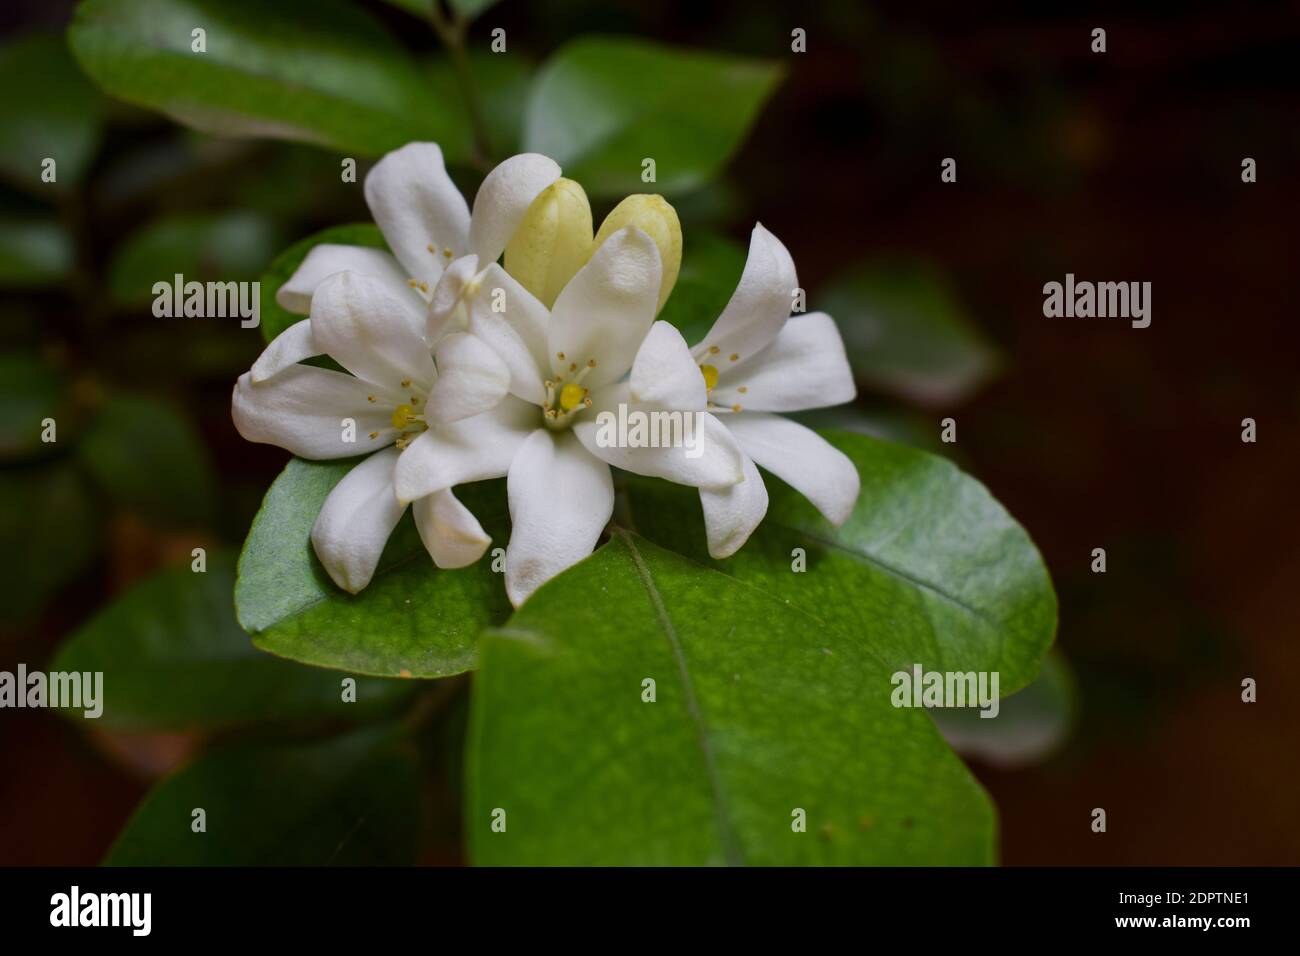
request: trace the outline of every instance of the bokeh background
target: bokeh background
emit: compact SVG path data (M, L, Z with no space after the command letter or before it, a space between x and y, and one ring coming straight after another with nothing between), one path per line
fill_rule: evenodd
M999 806L1004 864L1300 864L1300 666L1300 375L1295 220L1300 203L1300 22L1295 5L1180 4L1168 11L1125 4L1009 4L992 11L964 4L852 2L786 5L504 0L472 28L471 43L485 47L491 27L506 27L522 92L530 67L572 37L601 31L787 61L789 72L720 183L675 200L687 229L708 227L742 240L757 218L791 248L813 308L826 307L847 324L865 387L851 423L952 456L989 486L1041 548L1057 586L1068 732L1034 760L967 757ZM0 105L36 98L97 116L82 182L50 201L13 156L0 157L0 382L6 428L32 411L15 396L43 388L60 409L60 451L3 465L1 669L45 666L63 640L125 589L200 546L237 548L284 453L240 441L229 420L229 388L260 347L225 319L155 320L141 291L166 275L253 279L289 243L328 225L369 220L357 186L339 183L337 155L300 145L212 139L86 90L69 94L14 83L14 56L58 57L72 2L11 0L0 11L7 70ZM192 737L91 732L50 712L4 711L0 730L0 864L96 863L151 782L196 745ZM1141 331L1120 320L1043 318L1041 286L1070 272L1081 279L1151 281L1154 322ZM436 53L432 35L377 1L364 4L422 57ZM458 862L458 835L446 832L425 855L427 862ZM957 419L958 443L939 445L939 421ZM808 53L788 53L792 28L807 30ZM958 159L958 182L940 184L942 158ZM1091 54L1089 32L1105 27L1109 51ZM1090 831L1091 808L1107 809L1108 833ZM1241 703L1244 677L1258 681L1258 703ZM1240 162L1255 158L1259 181L1243 184ZM1258 442L1241 442L1244 417L1258 421ZM1107 549L1106 573L1089 570L1095 547ZM103 435L138 434L129 454ZM887 372L871 366L882 348L894 356ZM500 108L523 110L506 83Z

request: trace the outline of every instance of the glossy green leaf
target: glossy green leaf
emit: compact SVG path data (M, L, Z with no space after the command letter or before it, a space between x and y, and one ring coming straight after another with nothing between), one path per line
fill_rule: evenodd
M20 621L39 612L59 590L89 568L100 546L100 519L84 478L64 461L0 472L0 498L5 504L0 510L0 602L7 620Z
M502 576L492 571L491 550L469 569L437 570L419 538L409 511L390 538L371 584L355 597L335 586L321 566L310 544L310 532L327 494L357 461L311 462L294 459L272 485L247 537L239 564L235 601L239 621L260 648L297 661L379 676L439 677L466 671L474 665L477 633L485 626L502 622L509 612ZM508 531L503 481L460 487L456 493L502 547Z
M419 836L418 773L414 750L386 728L375 728L315 744L288 746L248 746L207 754L154 787L114 843L103 863L110 866L179 865L215 866L264 865L294 866L407 865L414 862ZM194 832L194 810L203 809L205 832Z
M892 671L909 670L915 662L936 671L999 671L1001 694L1009 694L1032 681L1055 635L1057 605L1049 574L1028 535L982 485L947 460L916 449L854 434L832 432L825 435L855 462L863 482L857 506L845 526L833 528L804 498L772 475L763 475L771 500L762 525L732 558L715 563L708 557L698 498L692 491L663 482L629 481L631 513L636 530L662 545L705 562L820 619L844 637L867 643ZM795 571L796 548L803 551L807 570Z
M653 191L668 194L689 190L714 178L737 149L781 76L781 68L773 62L675 48L621 37L583 37L556 51L539 72L527 110L525 148L551 156L593 196ZM653 185L642 180L643 159L654 159L657 177Z
M190 527L204 524L212 518L217 485L206 450L191 423L170 404L152 398L118 395L109 400L77 449L87 469L114 504L147 519L166 525Z
M480 864L679 865L722 864L986 864L993 860L994 812L986 795L943 741L924 711L891 705L890 666L869 642L728 575L720 574L622 531L595 555L541 588L502 630L484 636L473 698L468 763L467 833L473 859ZM496 810L504 811L505 832L492 829ZM806 832L796 831L798 810L806 813ZM654 702L645 701L647 679L654 681Z
M0 287L7 288L32 289L59 285L67 279L74 265L75 252L71 238L60 222L50 219L21 220L3 219L0 223Z
M818 306L832 315L841 329L856 378L861 384L928 404L956 403L995 374L1002 363L998 352L968 317L941 276L929 267L914 262L896 261L863 265L853 269L829 286L818 299Z
M206 571L196 573L191 562L169 568L125 592L80 629L62 646L51 667L54 671L104 673L103 712L95 724L124 729L210 731L268 721L294 721L313 718L355 722L389 710L412 690L410 683L356 677L355 700L345 702L341 674L282 660L255 648L235 620L231 596L235 579L234 555L220 552L206 555Z
M156 300L155 283L163 282L172 290L177 273L182 276L182 296L184 283L192 281L236 282L253 280L271 256L278 244L275 227L265 218L255 213L235 212L219 215L188 215L165 218L146 226L128 238L114 257L109 270L109 285L113 300L120 305L131 306ZM238 327L237 302L226 305L227 320ZM176 315L173 301L173 316L160 321L182 323L188 318Z
M279 0L272 4L249 0L87 0L79 6L69 34L72 50L84 69L107 93L134 104L155 109L199 130L222 135L255 136L304 141L361 156L375 156L414 140L439 140L454 156L456 144L464 141L464 124L458 111L431 99L411 56L358 5L340 0ZM206 52L194 52L192 30L206 30Z
M299 241L278 255L262 275L260 281L260 327L262 335L268 343L291 325L303 318L282 308L275 300L276 292L292 275L315 246L322 244L354 245L375 248L387 248L377 225L369 224L350 224L328 228Z
M658 318L671 323L681 331L688 344L693 345L701 341L721 314L737 285L745 264L745 251L734 242L708 233L688 233L684 237L682 264L676 284Z
M0 48L0 174L12 182L43 196L81 181L93 157L102 132L102 102L100 96L75 63L62 36L35 34L18 39ZM45 159L54 159L53 182L43 179Z

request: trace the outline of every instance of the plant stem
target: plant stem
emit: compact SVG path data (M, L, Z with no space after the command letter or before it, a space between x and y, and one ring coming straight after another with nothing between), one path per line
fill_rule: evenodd
M421 694L401 721L410 732L419 730L442 714L468 684L468 675L462 674L439 679L427 690Z
M492 165L492 147L465 44L468 22L462 15L455 13L449 18L441 9L441 0L433 0L430 10L430 21L434 31L446 49L461 88L472 132L472 162L482 171L488 171Z

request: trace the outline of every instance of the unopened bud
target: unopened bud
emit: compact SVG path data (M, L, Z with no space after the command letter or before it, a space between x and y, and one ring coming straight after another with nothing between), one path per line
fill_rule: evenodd
M587 197L581 186L572 180L560 178L540 193L531 204L506 247L504 263L508 273L549 308L567 283L589 258L592 248L593 220Z
M592 253L613 233L625 227L635 227L646 233L657 245L662 263L662 278L657 309L662 308L673 288L679 274L682 251L682 234L679 219L674 209L662 196L655 194L636 194L627 197L612 210L601 225L592 247Z

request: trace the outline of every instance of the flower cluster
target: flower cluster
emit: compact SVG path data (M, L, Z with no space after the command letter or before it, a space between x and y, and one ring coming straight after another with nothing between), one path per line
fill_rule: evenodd
M491 541L453 491L460 484L506 476L511 526L505 561L505 588L516 607L541 585L590 553L613 513L612 466L698 488L711 555L722 558L740 549L766 513L768 498L759 465L799 490L834 524L846 521L858 496L859 476L851 462L816 433L778 414L841 404L854 398L853 382L838 329L827 314L790 315L798 278L787 248L760 224L753 228L746 265L734 294L706 336L693 346L657 315L676 283L683 246L676 211L659 195L628 196L595 231L587 196L551 159L537 154L514 155L487 174L470 209L448 176L438 146L415 142L385 156L365 179L365 199L391 251L318 244L276 295L281 306L306 317L280 334L234 386L234 424L247 440L275 444L307 459L334 459L367 454L327 496L311 533L314 550L335 583L354 594L369 584L388 537L409 505L422 540L438 568L458 568L477 562ZM680 446L623 447L596 439L599 414L618 409L695 415L704 439L692 455ZM303 361L326 355L345 371Z

